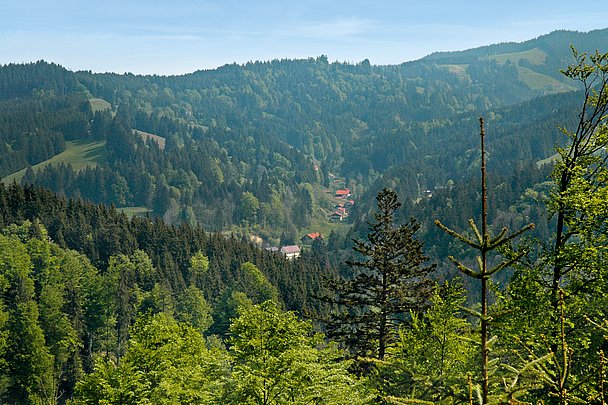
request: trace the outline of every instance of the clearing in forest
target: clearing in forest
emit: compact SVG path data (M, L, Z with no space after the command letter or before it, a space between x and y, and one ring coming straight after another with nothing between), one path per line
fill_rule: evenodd
M83 169L88 166L94 167L105 159L105 141L76 140L72 141L66 141L66 149L62 152L42 162L31 167L35 172L43 169L48 165L71 164L74 170L78 171ZM1 180L7 184L15 180L19 183L25 174L26 169L21 170L9 175Z

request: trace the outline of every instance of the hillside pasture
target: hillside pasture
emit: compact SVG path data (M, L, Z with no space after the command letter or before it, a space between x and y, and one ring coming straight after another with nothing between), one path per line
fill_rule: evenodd
M546 62L547 54L539 48L534 48L526 51L519 52L500 54L488 56L487 59L492 60L500 64L504 64L509 61L517 66L523 58L531 64L534 65L541 65Z
M150 140L150 139L156 142L161 150L164 150L166 142L166 139L163 137L149 133L142 131L138 130L134 130L134 133L139 136L145 141Z
M470 77L467 71L469 65L467 64L447 64L443 65L440 65L445 68L451 73L457 76L462 79L470 81Z
M151 210L145 207L140 207L134 206L132 207L127 207L117 208L117 210L122 212L126 214L126 215L130 217L137 216L143 217L147 214L151 212Z
M524 67L518 66L517 69L519 79L532 89L542 91L546 94L551 94L576 90L573 86L560 81L548 76Z
M103 99L99 98L91 98L90 100L89 98L89 103L93 112L94 113L99 111L110 110L111 108L111 104L107 101Z
M105 161L105 141L98 141L76 140L66 142L66 149L61 153L47 160L31 167L35 171L43 170L47 165L71 164L74 170L78 171L83 169L88 166L94 167L99 163ZM2 182L9 183L15 180L19 183L25 174L26 168L9 175L2 179Z

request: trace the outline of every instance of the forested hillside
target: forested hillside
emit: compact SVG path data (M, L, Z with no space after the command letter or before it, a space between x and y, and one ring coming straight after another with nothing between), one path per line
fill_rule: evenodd
M13 180L40 185L61 193L127 208L129 212L150 212L174 223L202 224L207 230L236 232L261 237L269 245L292 244L307 232L334 229L344 234L344 229L326 223L337 202L327 195L344 186L357 198L380 179L399 178L401 195L408 201L417 201L428 192L469 179L476 163L475 120L480 115L486 116L489 134L489 170L509 177L512 169L554 156L554 144L565 141L556 126L572 123L577 98L576 85L564 79L558 71L572 59L570 43L583 50L594 50L608 34L605 30L587 33L557 32L519 44L502 44L459 53L435 54L421 60L393 66L372 66L366 61L355 64L329 63L324 56L302 60L280 60L235 65L179 76L144 76L71 72L52 64L6 65L0 69L2 158L0 174L7 182Z
M584 34L561 31L519 44L503 44L457 53L438 53L397 67L328 62L326 57L229 65L214 70L169 77L72 72L48 62L0 66L0 272L0 402L14 404L432 404L604 404L606 400L608 199L608 53L595 52L608 38L608 29Z

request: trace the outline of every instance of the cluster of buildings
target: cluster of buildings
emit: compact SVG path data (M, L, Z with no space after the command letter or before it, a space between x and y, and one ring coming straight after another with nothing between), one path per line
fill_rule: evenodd
M335 191L334 196L337 200L333 213L329 216L329 220L333 222L338 222L343 220L348 217L350 209L355 205L355 201L351 197L351 190L347 188L343 188ZM286 246L276 247L270 247L265 250L282 255L291 260L300 257L302 249L299 245L287 245ZM302 246L310 246L316 240L323 240L323 236L318 232L314 232L304 235L300 240ZM327 194L332 192L330 190L326 190Z
M266 249L267 251L280 254L284 256L290 260L300 257L301 253L301 247L297 245L287 245L280 248L276 247L270 247ZM323 236L318 232L315 232L304 235L301 239L302 245L310 245L316 240L323 240Z
M300 257L301 251L300 247L297 245L287 245L285 246L280 247L282 248L274 247L269 247L265 249L271 253L275 253L280 254L291 260Z
M344 201L335 205L335 211L329 216L329 220L333 222L337 222L342 221L349 215L349 211L355 204L354 200L350 199L351 193L349 188L342 189L336 190L335 195L336 199Z

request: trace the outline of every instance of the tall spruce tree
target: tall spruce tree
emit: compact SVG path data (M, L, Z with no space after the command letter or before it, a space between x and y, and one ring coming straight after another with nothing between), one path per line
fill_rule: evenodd
M533 228L535 224L529 224L509 236L505 227L495 236L491 235L488 222L485 145L485 134L483 117L480 120L481 184L481 232L472 218L468 221L475 237L471 238L464 234L459 233L447 227L438 220L434 221L436 225L450 235L479 252L477 258L478 270L474 270L452 256L448 257L465 276L480 280L480 296L481 312L469 311L480 320L481 368L482 405L489 403L490 334L489 329L491 318L488 311L489 303L489 284L491 276L512 265L526 254L525 250L513 253L511 257L502 261L493 267L488 264L488 255L505 245L524 232Z
M387 350L397 339L399 326L407 320L407 314L421 309L427 304L431 289L429 274L434 270L434 265L427 265L428 258L423 254L422 243L414 237L420 226L414 218L401 225L396 225L396 214L401 205L395 192L384 188L377 196L378 212L373 214L375 221L369 227L370 232L366 241L355 240L353 249L360 254L360 259L346 262L354 270L354 276L350 279L330 279L326 284L331 296L325 298L330 302L337 305L340 311L332 316L328 323L328 334L344 342L354 355L375 357L383 360Z

